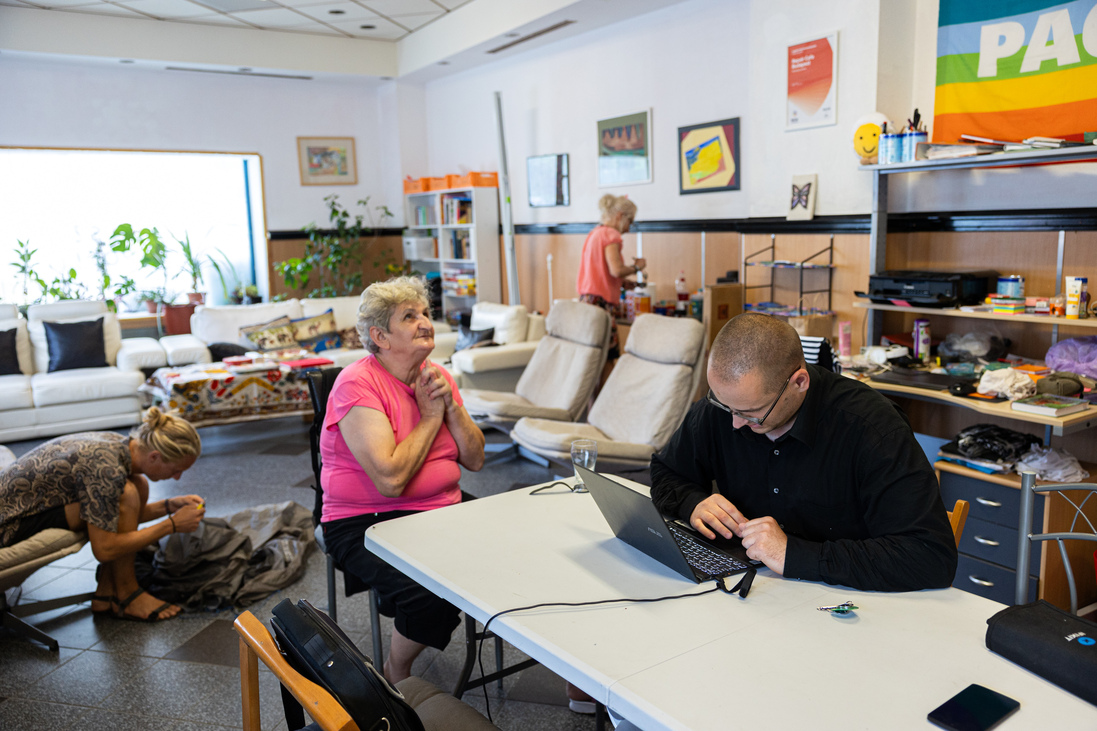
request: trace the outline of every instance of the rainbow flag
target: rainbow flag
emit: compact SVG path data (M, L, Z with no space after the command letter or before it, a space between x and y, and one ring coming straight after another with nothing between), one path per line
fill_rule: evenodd
M937 142L958 142L962 133L1017 142L1034 135L1084 141L1084 133L1097 131L1097 0L1076 0L1064 3L1050 3L1046 0L940 0L933 140Z

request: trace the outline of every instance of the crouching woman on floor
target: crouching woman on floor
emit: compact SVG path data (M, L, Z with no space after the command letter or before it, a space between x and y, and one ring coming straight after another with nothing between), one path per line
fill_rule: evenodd
M139 550L174 532L194 532L205 512L201 496L187 494L149 503L149 481L177 479L194 464L201 452L200 438L192 425L181 418L150 407L142 423L127 436L112 432L88 432L57 437L31 450L0 472L0 547L10 546L50 527L86 532L99 566L96 572L98 584L91 611L112 614L120 618L153 621L174 617L182 608L151 596L137 584L133 559ZM141 529L139 524L159 520Z
M378 522L462 502L460 465L477 472L484 464L484 436L467 413L451 376L427 360L435 344L428 295L421 279L402 277L369 286L362 295L357 330L371 354L342 370L330 392L321 438L323 506L322 523L327 550L344 573L348 594L370 588L377 592L381 613L394 618L392 641L384 666L385 677L395 683L409 676L412 662L426 646L444 649L459 621L458 610L367 550L363 539L366 528Z

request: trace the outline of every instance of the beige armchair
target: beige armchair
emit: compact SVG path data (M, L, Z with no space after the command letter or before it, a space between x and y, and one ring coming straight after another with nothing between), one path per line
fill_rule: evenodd
M587 422L529 417L519 419L511 432L511 439L520 447L560 464L570 464L570 443L577 439L592 439L598 442L598 469L630 469L647 467L653 453L665 446L684 418L690 406L704 366L704 327L691 318L672 318L645 313L633 323L624 350L590 410Z
M610 319L608 313L595 306L573 301L559 301L551 309L545 322L546 335L537 341L535 349L513 392L463 388L462 394L466 408L473 417L483 422L506 429L520 418L530 416L570 421L580 417L590 399L605 361L610 334Z

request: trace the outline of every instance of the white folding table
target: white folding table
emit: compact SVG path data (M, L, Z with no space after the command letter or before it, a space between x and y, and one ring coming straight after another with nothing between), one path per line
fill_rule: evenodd
M817 729L928 729L927 713L971 683L979 683L1019 700L1022 708L1001 729L1097 728L1096 708L985 649L986 620L1004 606L956 589L901 593L862 592L818 583L788 580L762 568L747 599L719 591L655 603L620 603L589 607L550 607L507 614L491 622L489 629L642 729L812 728ZM366 531L366 547L481 622L503 610L549 602L578 602L620 598L649 598L707 591L713 584L695 584L615 538L589 495L558 488L532 496L528 488L378 524ZM852 616L841 618L816 609L850 600L861 608Z

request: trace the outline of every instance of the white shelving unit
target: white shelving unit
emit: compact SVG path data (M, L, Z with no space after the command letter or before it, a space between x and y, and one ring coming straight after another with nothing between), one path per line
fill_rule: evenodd
M499 212L498 189L494 187L467 187L405 194L405 219L407 223L407 235L421 239L433 239L432 256L423 256L424 251L410 258L413 268L427 275L436 271L442 280L441 310L435 317L448 319L462 311L468 311L476 301L501 302L502 295L499 244Z

